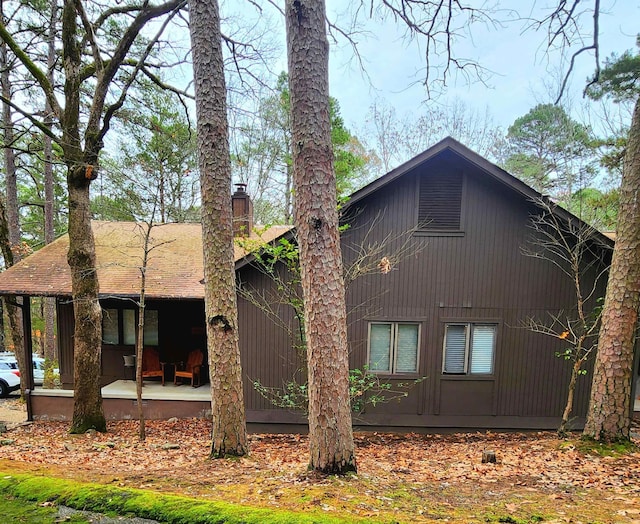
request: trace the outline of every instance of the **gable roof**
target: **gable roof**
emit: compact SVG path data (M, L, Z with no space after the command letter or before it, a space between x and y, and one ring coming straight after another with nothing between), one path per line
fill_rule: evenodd
M156 224L152 229L150 245L155 246L149 255L146 284L146 294L148 299L159 298L204 299L203 275L202 234L201 223ZM133 222L113 222L91 221L95 239L98 275L101 299L111 296L124 297L134 297L139 295L144 240L143 236L144 228ZM71 296L71 275L67 260L69 241L68 235L64 235L0 274L0 294L10 294L36 296ZM257 241L268 242L288 231L292 226L274 226L261 233L259 237L254 233L252 237ZM234 250L235 261L240 260L247 254L246 250L236 244Z
M348 201L348 205L354 204L423 164L448 151L453 153L482 170L490 176L505 184L515 191L530 199L539 198L543 196L528 185L478 154L451 137L446 137L431 147L352 194Z
M148 265L146 293L148 298L204 299L201 223L175 223L154 226L152 233L153 243L158 245L152 251ZM142 229L134 222L107 222L93 221L92 225L95 237L100 296L133 297L139 295L141 258L143 253ZM0 294L10 294L36 296L71 296L71 278L66 256L69 242L68 235L64 235L0 274ZM546 198L528 185L452 138L448 137L352 194L343 209L345 211L367 197L422 165L443 155L454 155L477 168L482 173L494 179L531 202ZM258 233L252 232L249 243L235 244L236 270L250 262L257 243L268 243L284 235L293 234L293 226L274 226ZM602 246L613 247L613 240L587 224L595 240ZM561 207L552 205L554 212L563 220L582 221Z
M533 203L542 199L551 202L550 208L564 221L577 221L585 225L594 239L604 246L613 247L613 239L583 221L559 205L554 205L548 196L543 195L527 184L449 136L443 139L431 147L352 194L344 208L345 210L420 166L444 154L452 154L469 163L488 176L503 184L508 188Z

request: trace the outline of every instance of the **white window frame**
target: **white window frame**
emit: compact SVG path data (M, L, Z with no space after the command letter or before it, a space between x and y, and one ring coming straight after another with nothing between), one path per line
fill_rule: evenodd
M492 322L446 322L445 327L443 342L442 374L452 376L472 375L475 376L485 376L494 375L495 371L495 358L498 334L498 323ZM471 367L472 351L471 351L474 327L492 327L494 334L491 353L491 371L488 373L471 373ZM450 326L463 326L465 329L465 348L463 372L454 372L446 370L447 337L447 332Z
M415 375L419 373L420 359L421 333L422 327L421 322L404 321L370 321L368 325L367 350L367 366L370 366L371 350L371 330L373 325L391 325L391 344L389 349L390 353L389 358L390 366L390 370L374 370L369 367L369 371L377 374L400 375ZM416 369L413 371L397 371L397 360L398 326L405 325L417 326L418 330L416 348Z

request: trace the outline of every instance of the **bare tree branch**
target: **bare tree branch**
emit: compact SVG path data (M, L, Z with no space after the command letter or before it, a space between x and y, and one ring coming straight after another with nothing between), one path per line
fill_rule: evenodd
M151 52L154 46L172 19L179 10L186 5L186 0L181 0L173 11L164 21L154 38L150 40L132 72L121 90L120 95L117 101L106 108L101 129L97 135L97 140L101 142L109 128L111 119L117 110L121 108L125 101L129 88L133 83L137 75L142 69L145 61Z
M0 100L5 103L12 107L13 109L21 114L35 126L41 131L48 136L54 141L59 144L61 144L61 140L55 135L47 125L36 118L33 114L22 108L9 99L5 98L4 96L0 95Z
M0 38L4 41L14 54L19 61L23 64L32 75L41 88L51 107L59 120L62 116L62 110L55 96L54 87L49 81L47 74L43 71L35 64L24 50L20 47L7 30L2 20L0 20ZM21 113L27 115L21 111Z

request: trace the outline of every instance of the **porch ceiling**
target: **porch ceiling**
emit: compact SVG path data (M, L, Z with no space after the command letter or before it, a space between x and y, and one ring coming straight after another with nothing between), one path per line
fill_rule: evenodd
M200 299L204 298L202 247L202 232L200 223L159 224L152 228L150 244L153 248L149 255L147 271L146 294L148 298ZM141 268L144 251L144 228L134 222L109 222L93 221L92 226L95 238L98 276L101 296L137 296L140 290ZM36 296L71 296L71 277L67 259L69 236L64 235L0 274L0 294L10 294ZM271 241L289 230L291 226L273 226L258 235L253 231L251 240L259 243ZM245 248L235 245L235 261L241 260L247 253Z

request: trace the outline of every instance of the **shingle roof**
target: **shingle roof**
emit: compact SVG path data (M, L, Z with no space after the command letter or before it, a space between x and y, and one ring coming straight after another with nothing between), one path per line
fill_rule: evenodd
M148 298L166 298L199 299L204 298L201 225L197 223L155 225L151 232L151 244L156 246L150 253L147 272L146 294ZM137 296L140 289L140 269L143 253L143 228L132 222L109 222L93 221L92 226L95 237L100 296ZM0 274L0 294L12 294L36 296L71 296L71 278L67 258L69 240L68 235L64 235ZM259 242L268 242L287 232L292 226L274 226L257 235L252 233L252 238ZM238 261L248 254L246 250L236 244L234 260Z

